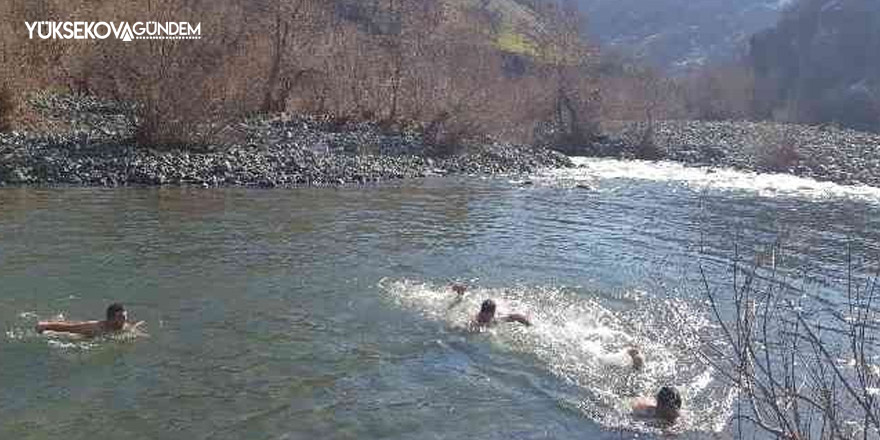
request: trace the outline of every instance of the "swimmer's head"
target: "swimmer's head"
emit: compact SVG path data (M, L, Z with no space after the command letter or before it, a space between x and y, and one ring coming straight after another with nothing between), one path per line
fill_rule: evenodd
M632 368L635 370L642 370L644 366L645 361L643 356L639 349L635 347L632 347L627 350L627 353L630 357L632 361Z
M682 399L680 394L676 388L667 386L660 389L656 397L656 408L657 416L662 419L669 422L673 422L679 417L682 404Z
M127 320L127 313L124 308L122 304L114 303L109 306L106 311L106 320L110 327L114 329L118 330L123 328Z
M452 283L451 288L455 293L459 295L463 295L467 290L467 286L463 284L459 283Z
M491 322L494 317L496 309L496 305L494 301L489 298L482 303L480 311L477 317L477 321L480 323L487 323Z

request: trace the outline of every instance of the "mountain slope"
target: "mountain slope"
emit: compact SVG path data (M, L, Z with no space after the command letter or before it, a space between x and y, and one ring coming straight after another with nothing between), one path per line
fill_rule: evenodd
M760 93L766 100L764 111L786 119L810 123L835 122L863 130L880 130L880 29L880 3L876 0L801 0L786 12L776 27L756 35L752 40L751 59L759 80Z
M616 47L657 65L677 70L701 65L709 61L729 58L744 51L749 37L754 33L773 25L785 0L576 0L589 19L589 32L596 37L608 47Z

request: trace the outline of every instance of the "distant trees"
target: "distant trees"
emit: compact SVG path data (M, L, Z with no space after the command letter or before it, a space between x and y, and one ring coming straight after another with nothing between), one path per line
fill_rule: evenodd
M684 105L687 115L693 119L712 120L747 120L755 117L755 81L754 74L751 68L743 63L729 62L727 63L707 66L692 73L680 80L682 87Z
M262 19L262 29L256 28L249 31L256 35L262 34L268 46L265 56L267 70L263 86L263 94L260 110L264 112L276 112L285 110L292 93L299 87L301 82L307 79L310 69L301 60L307 59L314 54L315 48L321 41L324 31L330 23L331 6L326 2L315 0L266 0L253 2L249 7L254 9L252 14Z
M762 117L809 123L837 123L864 130L880 130L876 109L878 105L876 89L880 83L880 10L880 3L874 0L798 0L788 8L775 28L758 34L752 38L750 60L756 76L760 99L757 103L758 116Z
M85 76L79 80L90 84L89 92L137 103L134 119L135 130L134 135L139 144L153 146L189 146L200 145L210 141L220 122L235 111L235 102L240 96L229 82L230 76L234 71L234 59L245 39L245 29L236 24L235 16L241 11L232 5L224 2L201 4L196 7L173 0L151 0L135 8L127 9L116 16L119 21L138 21L145 17L159 22L184 21L201 24L204 37L198 40L137 40L130 42L108 40L86 46L86 51L68 59L72 63L79 63Z
M682 84L658 70L651 68L617 53L609 53L604 56L600 69L601 74L602 104L602 119L608 129L615 131L616 126L622 123L628 127L629 140L635 148L634 155L644 159L660 159L663 154L655 142L655 123L660 120L679 119L687 117ZM632 128L636 129L634 134Z
M340 120L371 120L389 127L418 127L438 146L460 144L464 138L487 135L514 141L532 141L536 128L555 122L560 141L587 143L598 128L599 93L594 70L596 49L583 39L582 22L570 1L565 9L548 0L506 4L514 12L506 15L487 2L468 5L442 0L275 0L191 2L183 0L153 0L120 6L118 1L56 0L15 1L0 6L4 19L1 30L6 71L0 72L13 90L63 89L137 102L137 139L145 145L198 143L226 118L257 112L327 113ZM139 40L135 41L29 40L23 26L12 25L26 21L92 19L96 17L109 21L179 21L202 22L201 40ZM528 50L502 44L495 36L503 34Z
M602 65L603 120L645 121L650 125L652 118L643 113L645 108L654 108L653 113L663 118L680 118L706 120L762 120L814 124L837 124L867 131L880 131L880 2L873 0L798 0L788 5L776 27L752 36L748 55L739 60L700 67L682 76L659 81L666 74L652 70L624 57L606 53ZM775 157L792 156L783 151Z
M880 130L880 21L880 4L871 0L827 0L800 0L787 10L777 28L753 37L750 55L742 61L708 66L676 78L610 53L600 58L599 49L584 38L584 21L573 0L530 0L464 3L447 0L273 0L192 2L185 0L153 0L121 5L118 1L60 0L17 0L0 3L0 82L7 85L1 119L9 126L22 95L47 87L138 102L136 138L144 145L204 143L227 119L253 113L295 112L329 114L340 120L370 120L395 129L406 127L422 130L435 147L453 151L467 139L488 135L505 140L549 143L576 151L591 143L602 128L618 121L644 121L643 145L649 145L655 120L666 119L768 119L813 123L833 122L864 129ZM197 40L82 41L29 40L24 21L59 20L90 20L96 17L110 21L201 21L204 38Z
M537 38L541 54L543 73L554 89L551 99L552 111L550 121L556 129L556 144L573 147L588 145L599 132L601 97L597 68L599 64L598 49L584 42L585 21L574 1L567 0L560 3L546 3L541 9L546 25L542 29Z
M11 119L15 111L15 99L9 87L5 84L0 84L0 131L6 131L11 127L12 123Z

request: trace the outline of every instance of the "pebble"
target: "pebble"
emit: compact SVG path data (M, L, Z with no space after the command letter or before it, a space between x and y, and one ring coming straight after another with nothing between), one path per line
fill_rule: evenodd
M813 126L767 122L725 121L716 122L696 121L663 121L655 123L656 130L654 138L664 159L694 166L721 167L760 172L778 172L849 185L864 184L880 188L880 134L862 132L828 126ZM614 128L616 135L602 138L584 154L625 158L637 158L634 140L640 139L641 127L635 124Z
M242 135L243 140L238 144L195 151L169 150L138 147L132 140L132 118L125 116L131 109L119 104L104 102L88 97L64 96L46 96L34 104L49 118L63 118L73 128L65 134L31 133L0 133L0 184L25 185L62 184L88 186L153 185L236 186L273 187L341 185L458 173L529 173L541 168L572 167L570 159L560 153L544 148L491 141L466 146L462 153L451 157L428 157L429 150L417 132L387 133L374 124L366 122L339 124L328 117L280 116L239 122L230 127Z

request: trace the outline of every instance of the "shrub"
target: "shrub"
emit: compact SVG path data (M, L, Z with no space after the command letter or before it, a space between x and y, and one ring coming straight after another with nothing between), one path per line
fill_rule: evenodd
M0 132L9 130L12 125L12 119L16 109L16 103L12 91L5 85L0 85Z
M773 135L760 146L757 153L758 159L758 167L765 170L779 172L787 172L799 162L800 158L797 150L795 138L785 131L784 133Z
M636 146L635 154L636 158L646 160L660 160L665 156L657 144L655 138L655 129L653 124L649 124L645 129L638 144Z

